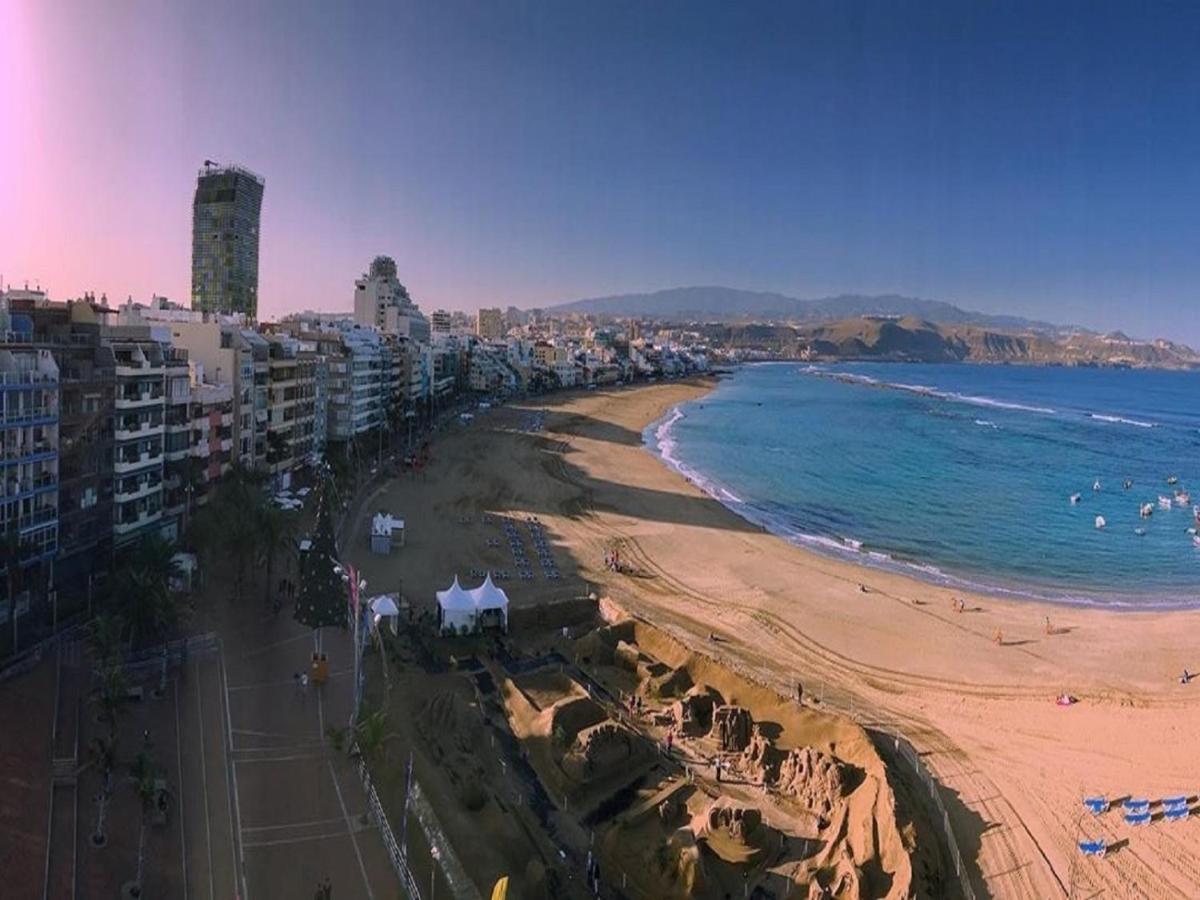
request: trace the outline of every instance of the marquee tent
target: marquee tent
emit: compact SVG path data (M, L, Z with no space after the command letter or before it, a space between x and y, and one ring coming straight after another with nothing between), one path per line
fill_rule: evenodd
M459 633L473 630L476 626L476 605L471 593L461 587L456 575L452 584L447 590L436 592L438 606L439 630Z
M507 632L507 618L509 602L505 591L495 585L489 571L483 584L469 592L474 602L477 612L477 621L480 628L493 627L497 626L503 631Z

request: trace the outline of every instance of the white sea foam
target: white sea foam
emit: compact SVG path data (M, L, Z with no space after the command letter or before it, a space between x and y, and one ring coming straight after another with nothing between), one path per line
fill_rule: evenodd
M883 382L865 375L854 373L816 371L811 374L846 382L903 391L923 396L954 402L986 407L1028 412L1046 415L1057 415L1057 410L1053 408L1012 402L989 397L942 390L924 385L893 382Z
M975 419L974 422L975 425L983 427L989 427L993 429L998 429L998 426L994 422L987 420L979 419Z
M1118 416L1095 413L1088 413L1088 418L1098 421L1114 424L1122 424L1144 428L1153 428L1157 427L1157 423L1147 422Z

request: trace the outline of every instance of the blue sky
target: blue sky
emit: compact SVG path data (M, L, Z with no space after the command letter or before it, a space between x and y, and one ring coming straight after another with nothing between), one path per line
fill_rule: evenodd
M376 253L390 253L423 307L531 306L601 294L693 284L724 284L809 297L845 292L900 292L988 310L1200 342L1200 213L1200 6L1168 3L463 3L241 3L95 5L55 0L4 0L17 74L0 100L14 134L30 134L15 162L47 171L6 189L24 226L0 231L0 269L10 281L37 276L61 296L84 290L187 297L191 179L204 157L240 162L266 175L261 294L264 313L349 305L353 279Z

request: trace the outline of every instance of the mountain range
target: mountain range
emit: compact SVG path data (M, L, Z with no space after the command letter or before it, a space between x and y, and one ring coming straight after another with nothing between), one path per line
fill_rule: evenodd
M816 299L800 299L778 293L749 291L719 286L695 286L576 300L551 307L557 313L577 313L700 321L742 321L808 323L839 320L859 316L909 316L945 324L967 324L1009 330L1031 331L1053 334L1078 332L1083 329L1016 317L969 311L947 302L894 295L864 295L848 294Z

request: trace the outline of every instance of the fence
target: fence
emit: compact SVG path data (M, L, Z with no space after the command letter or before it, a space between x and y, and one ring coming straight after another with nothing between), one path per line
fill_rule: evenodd
M407 862L405 851L398 845L367 768L360 758L358 772L366 795L371 816L378 828L393 867L409 900L420 900L421 895Z

